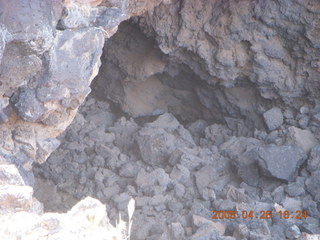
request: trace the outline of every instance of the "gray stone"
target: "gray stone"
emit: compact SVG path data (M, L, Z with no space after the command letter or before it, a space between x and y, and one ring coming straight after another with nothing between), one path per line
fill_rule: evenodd
M310 118L309 116L305 116L301 117L298 121L299 128L300 127L303 129L307 128L309 124Z
M199 143L200 138L204 133L205 128L209 125L208 124L206 121L202 120L198 120L188 125L187 129L189 130L193 137L195 141Z
M294 117L293 112L289 109L285 109L284 113L283 114L286 119L293 119Z
M285 145L283 146L278 146L260 147L255 150L256 154L255 158L264 174L277 178L281 180L289 181L293 180L298 169L307 158L306 154L304 152L300 147L293 145Z
M315 146L311 149L310 155L308 159L308 162L307 169L312 172L312 171L316 171L320 166L320 146L319 144Z
M185 232L180 222L173 222L175 223L171 223L169 226L171 233L173 239L183 239L185 235Z
M212 234L211 231L213 231L219 234L219 235L223 235L225 232L226 228L224 224L219 222L214 222L203 217L197 215L193 215L192 218L194 226L198 228L198 231L196 232L201 232L201 236L203 234L207 234L211 235ZM204 232L201 231L206 230L205 232ZM201 230L199 231L199 227ZM208 239L210 239L209 237Z
M302 202L298 199L287 197L285 197L282 202L283 207L287 210L291 212L295 212L295 211L303 209L302 208Z
M119 175L123 177L135 177L137 174L139 170L138 166L131 162L128 162L121 166L121 167L119 171Z
M140 188L146 192L151 192L154 194L160 194L164 192L167 188L168 184L170 183L170 179L163 169L157 168L159 169L156 169L150 173L147 172L143 169L140 170L137 176L135 181L137 185Z
M291 225L293 226L288 227L285 232L287 238L290 239L298 239L301 235L300 229L295 225Z
M228 185L224 190L224 191L228 200L229 198L232 201L239 203L248 203L252 202L252 198L251 200L250 197L244 193L244 189L239 189L231 185Z
M305 191L304 186L298 183L289 183L286 189L286 193L287 192L289 196L293 197L297 197L305 194Z
M161 128L166 129L170 131L170 130L174 130L178 128L180 124L177 120L173 115L169 113L165 113L165 114L160 115L155 121L151 123L147 123L146 126L146 127Z
M282 185L278 187L272 192L271 196L272 194L273 198L273 201L277 203L280 203L284 197L285 196L284 187Z
M320 230L318 216L316 217L312 217L308 216L305 221L304 221L300 227L301 231L311 234L320 234Z
M170 178L175 180L187 186L187 184L190 180L190 172L187 168L180 164L178 164L174 166L171 173L170 174Z
M40 117L44 114L45 110L45 109L42 103L38 101L35 95L34 91L30 90L27 89L19 95L18 100L18 101L15 105L21 117L26 121L34 122L38 121Z
M320 201L320 170L319 170L312 172L311 178L310 176L305 182L307 190L313 197L315 201Z
M305 130L300 129L293 126L292 126L288 128L287 144L295 144L300 147L308 154L313 147L318 143L317 139L315 138L311 131L307 129Z
M169 210L175 213L177 213L181 212L181 211L183 208L184 207L182 203L174 201L170 201L172 202L168 202L168 206Z
M309 113L310 110L308 106L302 106L299 110L300 113L305 115Z
M318 209L317 204L315 201L314 202L309 194L308 196L304 197L302 201L302 209L307 211L307 216L309 216L317 218L319 216L320 212Z
M279 138L279 134L278 130L273 130L275 131L270 132L267 136L265 140L268 144L272 143L276 143Z
M244 182L243 181L240 185L241 188L245 189L245 193L249 195L248 196L254 200L258 200L259 199L258 192L258 188L254 187L251 186Z
M281 126L283 123L283 115L281 109L279 108L274 107L263 114L264 120L267 126L270 131L274 130Z
M312 116L312 119L315 123L320 124L320 112Z
M141 130L137 136L137 140L143 161L153 166L161 166L165 165L169 158L170 154L174 149L175 144L177 140L175 136L166 132L162 130L158 130L156 131L152 128L145 128Z

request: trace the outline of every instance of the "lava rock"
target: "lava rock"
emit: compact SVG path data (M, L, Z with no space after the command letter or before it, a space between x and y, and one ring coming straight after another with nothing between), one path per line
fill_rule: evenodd
M255 158L260 168L265 175L274 177L281 180L289 181L293 180L294 177L298 169L301 165L307 158L307 156L301 148L297 146L293 145L286 145L282 146L276 146L258 147L255 151L256 154Z
M317 139L315 138L311 131L307 129L305 130L303 130L293 126L292 126L288 128L289 133L287 137L287 143L290 144L295 144L300 147L306 152L304 153L309 153L312 148L318 143Z
M139 131L139 135L137 136L137 140L143 161L152 166L162 166L167 162L171 152L173 151L177 141L174 135L168 133L161 129L156 130L152 128L144 128Z
M315 123L320 124L320 112L318 113L314 115L313 115L312 119Z
M280 108L275 107L267 111L263 114L264 120L267 126L270 131L274 130L281 126L283 123L283 116L282 112Z
M299 110L300 113L305 115L309 113L310 109L309 110L308 106L302 106Z
M169 225L170 232L173 239L183 239L185 235L185 232L180 222L174 222Z
M283 114L286 119L293 119L294 117L293 112L289 109L285 109L284 113Z
M298 122L299 127L301 127L303 129L307 128L309 124L310 118L309 116L304 116L300 118Z
M291 225L293 226L288 227L285 232L287 238L290 239L298 239L301 235L300 229L295 225Z
M320 168L320 145L316 145L311 149L310 156L309 156L307 168L310 172L315 171Z
M305 178L301 177L299 177L296 179L300 181L298 181L293 183L289 183L287 186L286 191L287 192L289 196L293 197L297 197L305 194L304 183Z
M310 178L308 178L305 182L307 189L307 191L311 193L311 194L314 198L315 201L320 201L320 170L316 170L318 171L313 172Z

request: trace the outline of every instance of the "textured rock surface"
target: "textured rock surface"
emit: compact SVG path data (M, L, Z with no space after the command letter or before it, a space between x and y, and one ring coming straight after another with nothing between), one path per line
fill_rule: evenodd
M269 146L265 140L243 137L236 137L221 131L224 138L217 141L216 124L207 126L201 133L193 133L191 137L200 137L198 145L190 140L190 134L172 114L163 114L154 120L128 119L112 114L109 102L95 100L91 95L81 109L74 122L60 138L63 143L44 165L34 167L38 183L46 179L54 184L65 193L57 192L65 204L86 195L93 195L106 204L110 219L117 219L119 212L124 212L130 195L136 199L137 207L134 217L132 239L173 239L177 236L183 239L207 239L211 237L218 239L239 239L250 236L260 239L283 239L287 236L295 236L300 232L301 236L312 237L305 232L315 234L320 233L317 207L318 197L318 170L311 175L307 172L301 173L297 170L306 156L303 150L296 146ZM237 211L252 210L257 217L263 211L273 211L272 221L261 219L242 219L234 220L220 219L212 220L212 209L219 211L240 209ZM276 202L285 210L293 212L300 210L307 211L307 218L295 219L280 219L277 209L273 207L272 202ZM52 204L53 198L44 201L41 194L44 190L37 188L35 195L45 203L45 208L49 210L55 209L61 211L67 209L60 204L58 209ZM316 165L317 151L316 145L312 151L312 166ZM262 165L257 164L264 159L269 165ZM269 174L264 177L262 170ZM146 141L139 142L142 136ZM282 180L291 181L285 184ZM236 166L236 174L232 166ZM284 135L284 140L290 136ZM257 156L264 157L259 160Z
M161 2L159 1L142 1L137 5L137 1L125 1L120 4L113 1L43 1L33 0L28 2L22 1L0 1L0 44L0 57L1 61L0 76L0 109L2 144L0 155L4 157L8 162L14 162L27 171L31 170L31 163L35 161L40 163L45 161L52 151L58 147L59 143L55 138L70 124L76 113L78 108L90 91L90 83L97 74L101 63L100 59L105 38L109 38L115 33L120 22L127 19L132 15L141 13Z
M23 236L39 239L44 236L61 239L78 238L81 231L89 238L105 237L105 230L113 228L106 223L106 210L111 221L117 221L119 213L126 212L127 203L132 196L136 199L137 210L134 216L132 239L310 239L320 237L319 180L320 103L318 97L320 72L319 51L320 6L318 1L287 0L279 1L246 0L242 1L194 0L186 1L102 0L8 1L0 0L0 211L7 224L0 224L0 231L16 238ZM266 218L260 217L228 219L220 215L212 220L213 211L236 211L239 217L245 211L261 217L262 212L271 211L273 215ZM106 204L106 209L97 201L88 199L65 214L42 214L42 207L32 194L44 203L45 211L65 211L87 195L94 196ZM77 115L79 107L91 90L90 83L97 74L92 94ZM15 223L29 219L25 227L16 229ZM279 217L286 209L292 214L289 218ZM75 118L74 122L64 134L57 138ZM302 217L292 217L298 211L302 211ZM78 225L69 228L68 224L80 221ZM49 161L40 166L48 157L54 151ZM35 180L31 171L33 161L34 165ZM136 16L129 21L119 24L132 16Z
M307 158L306 154L304 153L302 149L294 145L284 145L279 147L275 146L267 147L261 147L257 149L257 155L256 159L259 165L263 172L279 179L286 180L286 181L293 180L294 176L299 168Z

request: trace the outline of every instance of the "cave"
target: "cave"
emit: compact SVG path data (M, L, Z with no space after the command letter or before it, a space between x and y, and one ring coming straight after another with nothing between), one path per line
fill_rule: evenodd
M96 198L105 208L95 208L106 215L83 210L88 221L101 217L98 223L105 222L120 229L123 235L121 219L131 222L128 205L132 198L136 202L131 233L125 233L122 239L140 240L145 239L307 239L320 236L319 202L320 162L320 103L318 95L320 71L318 31L315 22L319 21L318 3L305 3L301 1L184 1L180 0L164 1L83 1L63 1L62 6L48 5L41 13L41 20L53 8L54 13L46 23L56 31L52 38L47 28L34 25L26 35L9 35L10 29L19 32L24 27L9 24L10 14L0 14L0 19L9 30L0 28L0 77L0 90L4 92L0 102L1 142L0 163L10 163L16 166L24 184L32 187L33 197L39 202L29 207L40 215L54 213L64 214L83 213L75 206L88 197ZM0 1L0 9L24 11L25 5L5 4ZM42 225L54 230L60 224L47 222L46 217ZM98 203L91 200L81 208L94 208ZM4 174L0 164L0 184L2 176L11 176L12 172ZM30 7L42 9L41 5L35 3ZM37 20L30 15L30 23Z

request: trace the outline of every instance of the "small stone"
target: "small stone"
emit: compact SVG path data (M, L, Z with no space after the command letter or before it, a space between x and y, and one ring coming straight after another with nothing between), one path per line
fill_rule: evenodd
M311 234L320 234L320 230L318 216L314 218L315 217L310 217L308 216L305 221L304 221L300 227L301 229L301 231Z
M304 197L302 201L302 206L303 210L306 210L307 212L307 216L316 217L318 217L320 213L317 207L317 203L316 202L312 200L311 196L306 196L308 197Z
M95 175L95 181L99 182L103 182L104 178L104 176L102 172L102 170L101 172L100 170L96 172Z
M300 184L296 183L289 183L286 189L286 193L287 192L289 196L293 197L297 197L305 194L305 190L304 189Z
M315 171L320 168L320 145L318 144L311 149L310 156L309 156L307 168L310 172Z
M285 145L283 146L277 146L261 147L257 148L255 152L256 154L255 158L258 162L260 168L263 172L265 174L282 180L289 181L293 179L298 169L301 165L307 158L307 156L301 148L297 146L293 145Z
M119 171L119 175L123 177L134 177L138 174L139 170L138 166L131 162L128 162L121 166L121 167Z
M308 192L313 196L315 201L320 201L320 170L316 170L318 171L312 172L311 178L310 176L305 182L307 189Z
M179 213L183 208L183 205L179 202L172 201L168 203L168 206L169 210L175 213Z
M183 197L185 193L185 189L184 185L177 183L176 185L175 183L174 189L176 197L181 198Z
M251 186L244 182L243 181L240 185L241 188L245 189L245 193L249 195L248 196L254 200L258 200L259 199L258 192L258 188L254 187Z
M318 113L314 115L313 115L312 119L315 123L320 124L320 112Z
M185 234L185 232L181 224L182 223L176 222L175 223L171 223L169 226L170 231L173 239L183 239Z
M309 109L307 106L302 106L299 111L300 113L305 115L309 113L310 110Z
M264 131L260 131L256 129L255 129L254 133L254 137L260 140L265 140L268 134Z
M178 128L180 124L174 116L170 113L165 113L161 115L153 122L149 123L146 124L146 127L161 128L171 130L173 130Z
M142 160L151 166L161 166L166 164L167 160L174 149L176 145L177 140L175 136L166 132L162 129L155 129L150 127L148 128L144 128L140 130L137 136L137 141L139 148L141 154Z
M185 185L190 179L190 172L187 168L180 164L178 164L174 166L170 174L170 178L175 180Z
M118 210L121 211L126 210L128 203L131 197L126 193L125 192L118 195L115 195L112 199L116 205Z
M310 118L307 116L303 116L303 117L299 119L298 124L300 128L304 129L308 127L309 122Z
M296 144L296 145L301 147L305 152L305 153L309 153L309 152L318 142L310 130L306 129L307 130L303 130L293 126L292 126L288 128L289 133L287 139L287 143L290 144Z
M302 203L301 201L294 198L287 197L283 200L282 204L285 209L291 212L295 212L295 211L303 209L302 208Z
M296 120L294 119L286 119L285 122L287 125L293 126L297 126L298 124Z
M261 201L266 202L272 202L272 196L270 192L268 191L263 191L261 197Z
M286 109L284 112L284 114L283 114L286 119L293 119L294 117L294 116L291 110L290 109Z
M301 235L300 229L295 225L293 225L287 228L285 233L287 238L290 239L298 239Z
M143 169L140 170L135 181L138 186L142 188L147 187L153 187L158 184L158 185L166 187L169 184L170 180L169 176L165 172L163 169L157 168L159 169L156 169L150 173L147 172Z
M284 188L283 186L280 186L278 187L273 191L271 195L273 196L273 198L274 202L279 203L281 202L285 195Z
M193 219L193 224L197 227L199 228L204 225L208 225L209 228L213 228L216 231L221 235L223 235L225 233L226 227L225 225L219 222L214 222L203 217L197 215L193 215L192 217Z
M219 209L221 211L226 211L235 210L236 208L236 203L228 199L224 200L219 204L218 210Z
M275 107L267 111L263 114L264 120L267 126L270 131L274 130L281 126L283 123L283 115L281 109Z
M265 140L266 142L270 144L271 143L275 143L278 138L279 138L279 134L278 130L273 130L275 131L270 132L267 136Z
M208 123L204 120L198 120L194 122L189 125L188 125L187 129L189 130L192 135L199 135L203 134L205 129L208 125Z
M224 189L227 199L229 199L235 202L240 203L248 203L252 201L249 196L244 193L245 190L244 189L240 189L235 187L231 185L229 185Z
M242 223L240 224L238 224L235 226L234 237L236 237L236 239L245 239L249 238L250 231L246 225Z

